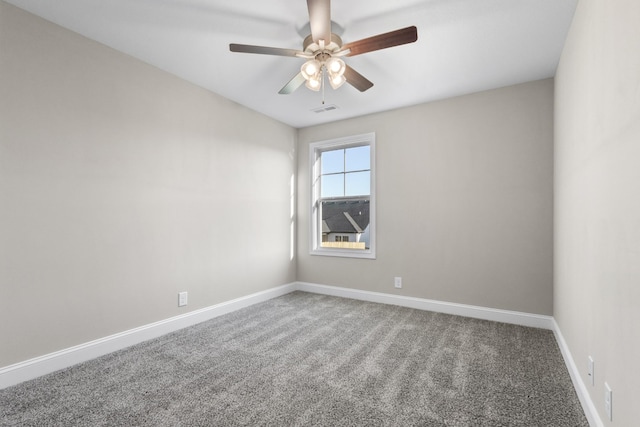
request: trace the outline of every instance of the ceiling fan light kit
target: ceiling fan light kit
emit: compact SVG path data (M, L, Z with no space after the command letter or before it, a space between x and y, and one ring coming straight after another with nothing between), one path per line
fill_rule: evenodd
M320 53L315 57L319 59L311 59L304 63L301 68L301 75L305 78L307 87L312 90L319 91L325 72L328 74L328 79L330 84L333 89L337 89L347 81L344 75L346 69L346 65L342 59L336 57L332 57L325 53Z
M311 34L304 39L302 51L287 49L237 44L230 44L230 51L235 52L273 55L303 58L308 60L302 65L299 73L290 80L278 93L283 94L290 94L303 84L312 91L319 91L323 84L325 73L332 88L337 89L347 82L362 93L372 87L373 83L345 63L340 57L347 57L401 45L415 42L417 38L417 28L413 26L348 43L343 45L341 38L335 34L331 33L330 0L307 0Z

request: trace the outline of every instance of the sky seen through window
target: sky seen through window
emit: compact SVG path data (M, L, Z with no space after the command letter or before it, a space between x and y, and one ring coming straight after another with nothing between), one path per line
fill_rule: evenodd
M359 146L343 149L326 151L321 154L321 197L348 197L370 195L370 146Z

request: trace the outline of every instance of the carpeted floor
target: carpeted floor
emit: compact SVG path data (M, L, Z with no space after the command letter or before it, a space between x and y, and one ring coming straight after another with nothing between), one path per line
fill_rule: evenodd
M0 391L0 426L316 426L588 426L556 343L550 331L301 292L295 292L185 329L181 331Z

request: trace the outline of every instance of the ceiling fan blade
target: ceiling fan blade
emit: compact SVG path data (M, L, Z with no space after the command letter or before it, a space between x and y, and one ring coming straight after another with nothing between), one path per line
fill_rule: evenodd
M299 88L306 81L302 73L299 73L291 79L278 93L281 94L285 95L290 94Z
M347 43L342 46L341 50L345 50L349 49L351 51L345 56L353 56L369 52L383 49L395 46L411 43L417 41L417 28L414 26L409 27L378 35L363 39L353 42Z
M346 65L344 76L347 82L360 91L363 92L367 90L373 86L373 83L367 79L348 65Z
M304 55L304 53L300 51L292 49L277 48L251 45L237 44L230 44L229 47L231 52L247 53L260 54L270 55L285 56L296 57L300 55Z
M331 25L330 0L307 0L311 33L313 41L318 44L320 40L323 40L327 46L331 41Z

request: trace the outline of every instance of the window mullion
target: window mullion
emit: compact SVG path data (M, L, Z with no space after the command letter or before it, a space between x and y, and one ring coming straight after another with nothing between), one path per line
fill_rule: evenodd
M346 149L343 149L343 191L342 195L345 196L346 196Z

